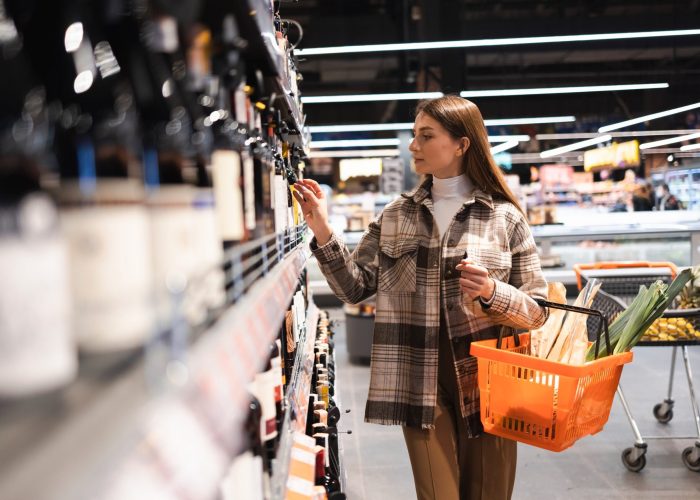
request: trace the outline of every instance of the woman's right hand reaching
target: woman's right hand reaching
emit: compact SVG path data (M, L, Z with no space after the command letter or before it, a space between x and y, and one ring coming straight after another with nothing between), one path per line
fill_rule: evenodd
M303 179L294 184L294 196L300 205L304 219L316 238L318 245L322 246L330 240L332 232L328 222L327 200L325 195L319 184L315 181L310 179Z

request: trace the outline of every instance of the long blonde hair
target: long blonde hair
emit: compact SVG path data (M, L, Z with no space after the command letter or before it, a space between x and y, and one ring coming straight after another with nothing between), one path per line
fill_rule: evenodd
M517 199L508 186L503 174L491 155L487 131L480 111L474 103L461 97L449 95L434 99L421 102L417 107L416 114L422 112L439 122L448 132L452 137L458 140L465 136L469 139L470 145L463 159L464 171L475 187L493 196L500 197L511 203L522 212L522 208Z

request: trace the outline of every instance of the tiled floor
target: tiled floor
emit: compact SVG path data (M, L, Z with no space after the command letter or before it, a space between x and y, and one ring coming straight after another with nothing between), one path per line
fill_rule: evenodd
M646 468L640 473L627 472L620 460L621 451L634 443L633 435L620 403L616 399L608 423L603 431L595 436L586 437L564 452L554 453L525 445L519 445L518 471L513 499L517 500L660 499L700 499L700 473L689 471L681 461L681 451L693 443L693 439L654 441L649 442ZM411 471L400 428L366 424L362 419L369 381L369 367L350 364L345 347L344 316L341 309L330 309L331 316L340 321L336 338L337 384L340 406L353 411L342 418L340 428L353 431L351 435L343 435L344 463L347 474L347 492L349 500L408 500L415 497ZM679 434L690 436L695 433L686 380L679 353L677 362L674 394L676 402L673 419L669 425L658 424L650 412L653 406L664 399L667 389L671 348L638 348L635 352L635 361L624 369L622 383L631 407L644 435L662 435ZM700 393L700 347L690 347L689 351L696 389Z

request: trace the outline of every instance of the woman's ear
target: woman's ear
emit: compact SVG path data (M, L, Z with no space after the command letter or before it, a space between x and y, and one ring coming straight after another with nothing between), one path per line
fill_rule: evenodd
M470 141L468 137L464 137L460 138L460 147L461 155L467 154L466 153L470 146Z

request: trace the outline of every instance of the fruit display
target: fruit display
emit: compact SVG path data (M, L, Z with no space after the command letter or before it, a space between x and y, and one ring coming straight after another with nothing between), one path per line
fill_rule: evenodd
M683 309L700 308L700 266L698 266L693 269L693 280L686 285L679 295L678 300L678 305L679 309Z
M644 341L665 341L688 340L696 340L700 341L700 331L696 328L692 319L678 318L659 318L650 326L641 340Z
M691 340L700 341L700 317L694 316L695 317L677 318L660 318L655 321L645 333L641 340L644 341L674 341ZM677 309L695 309L700 308L700 265L692 270L692 278L683 288L678 296Z

